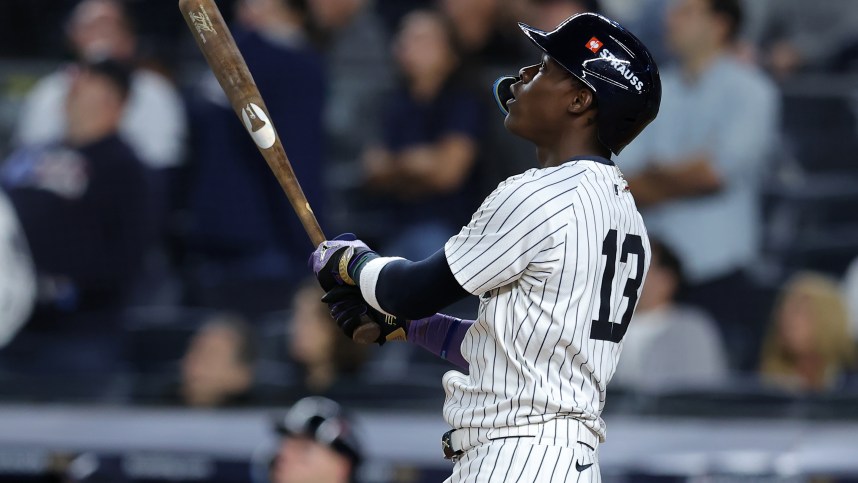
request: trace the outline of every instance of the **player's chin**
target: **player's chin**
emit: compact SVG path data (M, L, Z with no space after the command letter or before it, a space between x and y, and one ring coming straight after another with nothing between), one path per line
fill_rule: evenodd
M506 130L513 134L520 136L520 118L513 113L509 112L504 119L504 126Z
M504 125L507 131L517 136L525 139L529 139L527 126L526 122L519 113L513 113L511 110L504 119Z

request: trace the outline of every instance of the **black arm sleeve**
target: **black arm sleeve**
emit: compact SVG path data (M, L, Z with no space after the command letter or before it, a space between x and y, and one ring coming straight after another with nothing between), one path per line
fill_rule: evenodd
M470 295L459 284L450 270L443 248L425 260L414 262L406 260L398 260L387 264L380 273L376 288L376 297L381 307L387 312L396 316L414 320L430 316L447 306Z

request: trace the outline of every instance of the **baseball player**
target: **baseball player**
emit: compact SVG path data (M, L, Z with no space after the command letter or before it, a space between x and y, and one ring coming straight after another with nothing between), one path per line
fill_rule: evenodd
M349 417L335 401L322 397L307 397L296 402L285 415L275 421L275 430L281 438L279 449L271 470L271 483L347 483L354 482L362 459L361 447L355 434L353 425Z
M452 430L442 437L445 454L456 462L449 482L600 482L597 447L605 438L605 425L600 417L607 387L621 354L623 337L631 320L650 261L650 249L645 228L620 170L610 159L636 137L657 115L662 91L657 68L645 45L617 23L594 13L571 16L551 33L520 24L525 35L544 52L539 63L520 69L518 77L504 77L495 82L495 95L507 130L534 143L540 167L505 180L485 200L472 219L433 256L418 262L379 255L349 235L321 243L311 257L313 268L327 293L324 299L347 336L369 319L381 326L380 342L404 339L424 347L468 370L447 372L442 380L446 395L443 413ZM432 313L469 294L480 298L477 320L467 321Z

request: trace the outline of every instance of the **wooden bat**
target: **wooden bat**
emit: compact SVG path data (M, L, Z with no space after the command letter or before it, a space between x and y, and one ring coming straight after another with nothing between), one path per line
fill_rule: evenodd
M214 0L179 0L179 7L185 20L206 60L230 101L233 108L279 182L314 246L318 245L326 239L302 190L268 113L267 109L249 70ZM352 339L364 343L372 343L380 336L380 328L376 323L368 322L357 328Z

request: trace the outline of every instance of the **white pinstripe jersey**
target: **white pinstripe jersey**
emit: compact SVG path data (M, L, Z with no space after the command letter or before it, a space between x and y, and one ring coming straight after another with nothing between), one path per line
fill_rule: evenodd
M644 224L619 169L602 158L574 158L561 166L529 170L503 182L488 196L467 226L445 244L445 256L456 279L468 292L480 296L479 316L462 341L461 352L470 365L468 376L453 370L444 375L445 398L444 417L452 427L503 427L536 423L558 418L577 418L605 439L605 426L600 416L604 404L606 387L614 372L622 349L622 337L631 319L650 260L650 249Z

